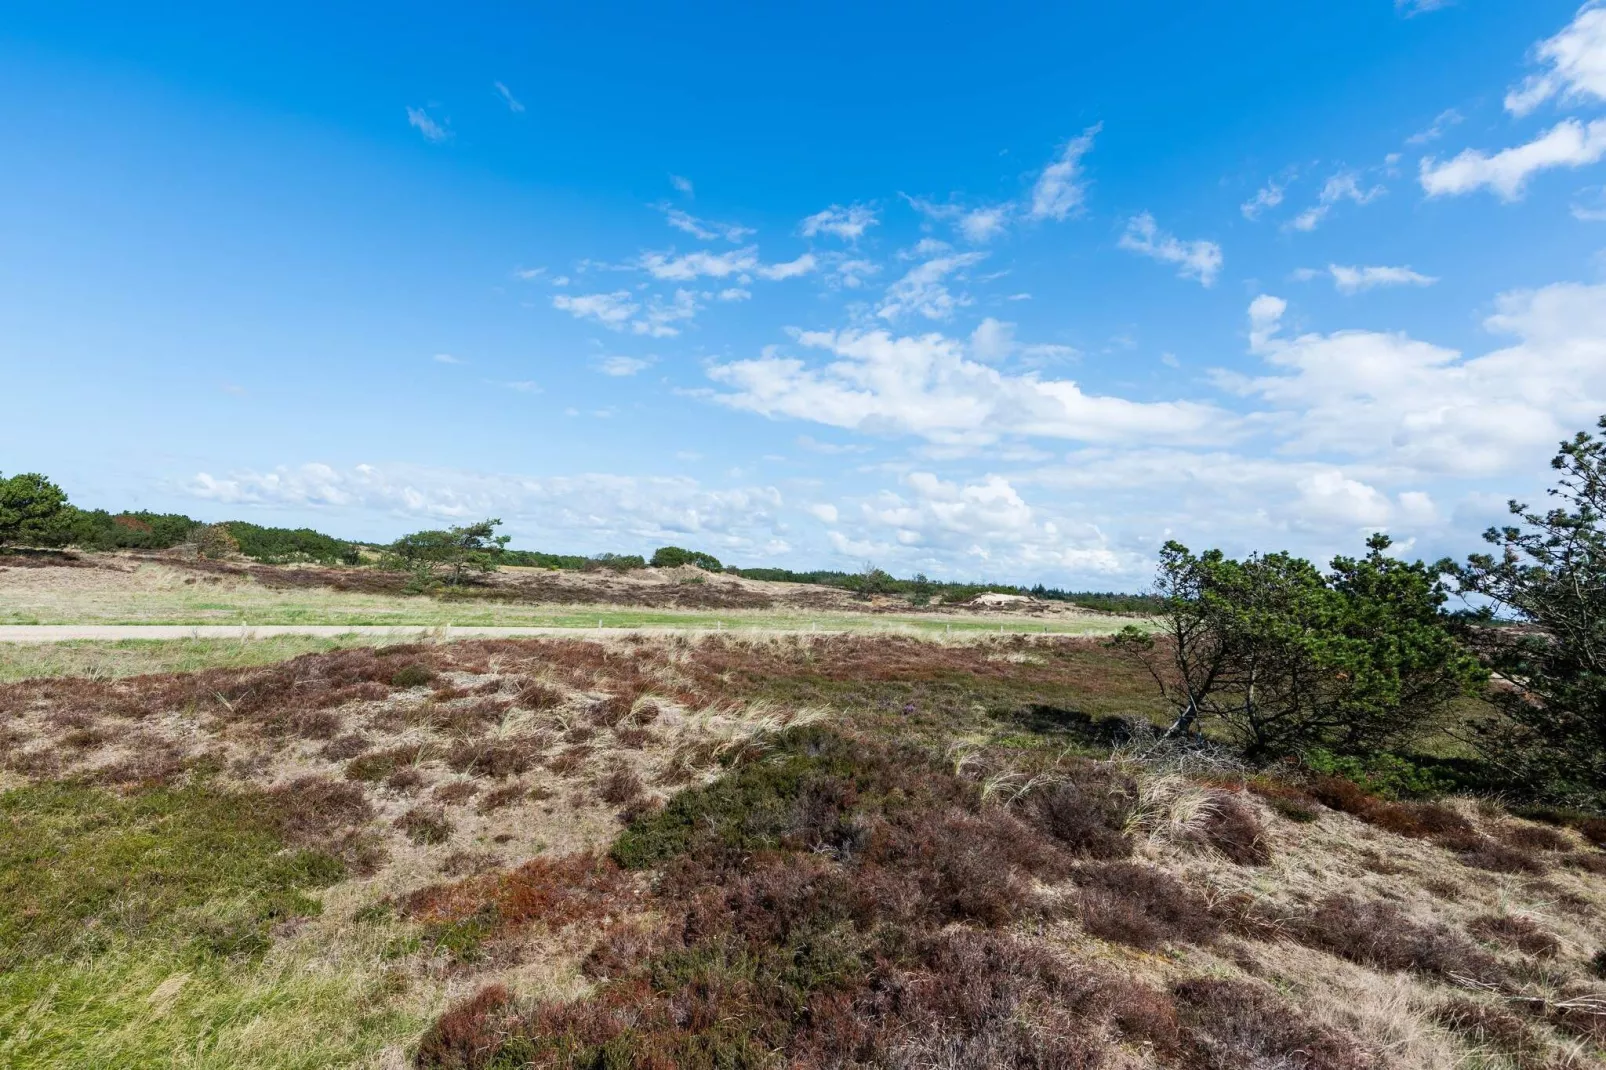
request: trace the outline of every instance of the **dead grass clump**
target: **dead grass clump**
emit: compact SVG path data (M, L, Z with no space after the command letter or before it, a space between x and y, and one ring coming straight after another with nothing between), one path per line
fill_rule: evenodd
M1432 1020L1461 1037L1474 1047L1494 1050L1517 1060L1519 1066L1534 1065L1547 1054L1547 1046L1524 1019L1501 1006L1457 994L1448 998L1431 1012Z
M514 696L514 705L527 710L538 711L553 709L564 703L564 693L558 689L533 679L526 679L520 685Z
M584 767L592 752L592 747L583 744L568 746L547 762L547 767L555 773L566 776L574 774Z
M1493 872L1506 873L1543 873L1547 867L1539 858L1529 853L1500 843L1488 837L1478 836L1458 854L1459 859L1464 865Z
M170 744L147 745L137 746L132 754L94 770L91 778L97 783L122 787L151 787L169 784L185 773L189 765L182 752ZM50 772L56 771L56 763L52 761L47 765ZM43 771L35 767L35 776Z
M642 749L657 738L655 734L645 727L622 725L614 730L614 738L622 746L633 749Z
M651 700L647 700L638 704L632 712L629 719L632 724L639 727L644 727L655 722L661 716L661 708L658 703Z
M369 748L369 740L361 734L351 733L335 737L319 750L318 755L327 761L342 761L355 757Z
M1606 979L1606 948L1601 948L1596 951L1590 960L1589 968L1591 973L1598 978Z
M478 786L472 781L450 781L436 787L431 794L434 799L445 804L453 804L460 803L474 796L478 791Z
M611 766L600 779L598 786L598 795L606 803L616 806L628 806L638 801L643 793L643 785L639 776L631 766L621 762Z
M385 779L385 786L393 790L404 792L411 792L422 786L425 780L424 776L417 768L409 766L397 770Z
M1247 789L1265 802L1275 812L1286 819L1300 823L1310 823L1319 819L1320 811L1315 798L1307 792L1288 783L1271 777L1252 777L1246 784Z
M414 843L420 845L430 845L445 842L451 835L453 827L439 807L417 806L409 810L396 820L395 824Z
M1299 943L1383 971L1413 971L1450 979L1467 978L1486 983L1498 981L1504 974L1497 961L1445 925L1426 925L1414 922L1393 904L1377 900L1363 901L1335 894L1321 901L1310 914L1287 920L1286 929Z
M381 781L390 776L400 768L414 764L421 759L424 746L420 744L409 744L391 748L368 752L351 759L345 767L345 777L349 780L373 782Z
M1566 867L1593 874L1606 875L1606 854L1595 852L1574 852L1561 857L1560 862Z
M490 739L462 740L452 745L445 757L446 764L454 771L476 777L503 779L528 772L539 764L545 741L537 737L520 736L494 740Z
M1266 986L1248 981L1206 978L1183 981L1172 988L1184 1032L1188 1066L1207 1070L1243 1070L1247 1068L1307 1068L1311 1070L1372 1070L1376 1063L1352 1038L1308 1020Z
M588 715L592 723L600 727L614 728L630 716L638 695L631 690L611 695L593 704Z
M1495 835L1509 847L1528 852L1565 852L1572 850L1573 842L1565 834L1542 825L1525 823L1503 823L1495 827Z
M1080 912L1082 927L1093 936L1153 951L1169 943L1205 943L1214 937L1220 925L1205 901L1164 870L1138 863L1118 862L1078 869L1075 879L1080 893Z
M344 725L343 719L337 714L327 710L313 710L296 713L290 717L288 726L291 733L301 738L312 740L328 740L337 736Z
M488 698L465 705L450 705L437 702L428 702L420 712L425 723L438 731L454 736L470 736L482 733L490 726L498 724L512 707L511 703L505 700Z
M518 784L506 784L492 789L481 796L476 806L477 813L487 814L514 804L522 799L527 793L523 786Z
M1506 914L1486 914L1474 919L1466 926L1468 932L1477 937L1537 957L1552 957L1560 951L1560 941L1555 935L1543 929L1531 919L1520 915Z

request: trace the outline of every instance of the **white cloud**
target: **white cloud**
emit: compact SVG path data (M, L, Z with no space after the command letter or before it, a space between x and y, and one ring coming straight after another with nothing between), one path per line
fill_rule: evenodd
M1284 338L1279 330L1285 302L1263 295L1250 306L1251 349L1263 356L1275 373L1255 379L1219 372L1219 383L1270 405L1269 424L1284 433L1284 448L1299 453L1333 453L1385 462L1420 472L1486 476L1529 461L1572 429L1590 424L1606 406L1606 286L1560 284L1501 295L1485 325L1493 333L1515 336L1515 344L1475 358L1398 333L1351 330Z
M703 241L710 241L720 237L732 243L739 242L757 232L752 228L740 225L700 219L680 209L665 205L659 205L669 225L692 235Z
M1087 128L1082 135L1067 142L1057 158L1042 171L1032 189L1028 214L1034 220L1052 219L1062 221L1081 208L1085 200L1087 185L1080 160L1091 150L1095 138L1102 128L1102 123Z
M612 329L622 330L639 308L629 291L622 290L614 292L572 296L565 294L555 295L552 299L553 308L568 312L577 318L593 320Z
M745 288L737 287L730 287L717 292L717 299L724 302L730 302L747 300L751 298L751 292Z
M1428 286L1438 281L1437 277L1430 277L1414 271L1408 267L1374 266L1357 267L1335 265L1328 266L1337 290L1342 293L1351 294L1378 287L1409 285L1414 286Z
M1240 205L1240 211L1244 218L1253 221L1257 219L1264 210L1278 206L1284 201L1284 187L1275 181L1269 181L1266 186L1258 190L1254 197Z
M1507 202L1520 199L1530 177L1539 171L1561 167L1575 168L1595 163L1606 156L1606 118L1593 121L1586 126L1575 119L1566 119L1531 142L1490 155L1470 148L1442 164L1432 157L1423 158L1420 167L1420 182L1428 196L1461 195L1486 186Z
M541 267L526 269L515 269L513 276L523 281L532 281L542 276L547 272L547 268L543 266Z
M833 204L826 208L805 218L800 225L801 234L806 237L814 237L820 234L830 234L847 241L852 242L863 236L868 229L879 222L875 210L869 206L854 204L847 207Z
M511 112L516 114L525 112L525 107L512 93L504 83L497 81L492 84Z
M700 535L731 549L762 547L777 534L782 494L768 485L709 490L688 477L643 478L599 473L554 477L531 477L396 464L368 465L341 470L325 464L307 464L264 472L246 471L219 478L200 472L187 487L198 498L233 505L251 504L371 512L433 523L458 523L490 516L502 516L511 532L550 545L621 549L650 546L650 541L670 535ZM629 546L609 545L609 539L631 539Z
M983 244L1005 232L1015 213L1015 206L1010 203L987 205L970 208L955 202L941 204L914 197L906 197L913 208L930 218L952 225L964 239L974 244Z
M1159 230L1153 216L1148 213L1143 213L1130 220L1118 243L1119 247L1160 261L1177 265L1179 277L1196 279L1205 287L1212 286L1223 264L1223 257L1219 244L1203 240L1185 242Z
M753 271L759 264L756 246L749 246L741 249L716 253L705 249L677 256L670 252L647 252L640 257L640 266L654 277L661 280L689 281L702 276L724 278Z
M631 377L655 364L655 358L639 358L617 355L603 357L596 365L597 370L606 376L615 377Z
M1383 186L1375 186L1369 189L1362 189L1357 171L1345 171L1334 175L1328 179L1319 195L1317 204L1303 212L1287 225L1291 229L1308 232L1314 230L1340 201L1348 200L1358 205L1365 205L1386 192Z
M1554 36L1538 44L1534 50L1535 61L1548 68L1525 79L1523 83L1509 92L1504 101L1506 109L1516 116L1527 115L1547 100L1558 98L1564 101L1606 100L1606 2L1592 0L1579 9L1573 21Z
M761 266L757 268L757 274L764 278L777 281L797 277L811 273L816 269L817 263L815 256L809 253L804 253L792 261Z
M949 318L955 309L971 302L967 295L954 296L948 289L944 280L985 258L983 253L966 253L941 257L927 261L913 268L889 287L876 315L891 321L911 312L936 320Z
M1008 374L966 357L965 343L936 334L897 338L884 330L798 333L797 340L803 348L826 351L834 359L819 368L772 351L760 358L712 365L709 376L730 390L713 396L722 404L771 416L791 417L874 434L911 434L939 444L966 447L986 445L1007 437L1036 436L1086 441L1209 440L1231 434L1237 420L1217 408L1196 402L1133 402L1118 397L1087 395L1072 381Z
M436 121L426 110L409 106L406 109L409 125L415 128L429 141L439 143L447 140L450 136L450 132L444 124Z
M1606 187L1596 187L1580 191L1580 195L1587 195L1587 201L1573 201L1569 209L1574 218L1584 222L1606 222Z
M1417 145L1426 144L1438 139L1451 127L1463 122L1464 118L1458 110L1451 108L1440 113L1427 128L1407 138L1406 143L1410 145Z
M434 355L432 359L436 362L449 365L460 365L466 362L449 353L439 353Z
M674 174L669 174L669 180L672 187L682 194L688 197L694 197L694 187L692 181L688 178Z
M1430 13L1453 5L1457 0L1395 0L1396 9L1408 18L1423 14Z
M818 519L827 524L836 524L839 519L839 513L836 506L828 503L817 503L809 506L808 511Z
M519 380L517 381L502 381L496 384L513 391L521 393L539 393L543 391L537 382L530 380Z
M970 352L977 360L994 363L1019 354L1029 360L1066 359L1078 355L1073 347L1054 344L1020 344L1015 337L1015 324L987 317L979 324L970 337Z
M677 289L672 299L667 302L656 294L650 299L642 317L631 322L630 327L634 333L655 337L671 337L677 335L680 330L672 324L693 319L700 308L696 301L696 294L684 289Z

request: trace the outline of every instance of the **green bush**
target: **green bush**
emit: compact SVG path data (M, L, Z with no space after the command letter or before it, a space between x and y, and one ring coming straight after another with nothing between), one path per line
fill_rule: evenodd
M689 565L711 572L719 572L723 570L721 562L713 556L704 552L689 550L679 547L668 546L657 549L650 560L650 566L657 568L673 568Z
M1453 791L1457 785L1436 772L1400 755L1385 752L1364 757L1340 756L1322 749L1310 749L1303 756L1304 764L1314 772L1351 780L1373 794L1390 800L1413 799L1440 796Z

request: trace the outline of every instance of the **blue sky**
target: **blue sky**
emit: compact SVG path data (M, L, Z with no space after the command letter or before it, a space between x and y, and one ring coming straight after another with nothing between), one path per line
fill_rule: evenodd
M323 6L171 5L139 16L68 2L11 5L0 27L0 471L45 470L81 504L299 524L373 540L448 521L500 515L519 546L588 553L692 544L739 564L858 568L1096 587L1141 588L1162 540L1330 556L1386 529L1413 555L1463 554L1510 497L1540 494L1555 441L1606 413L1606 6L1545 1L1133 2L1121 4L819 4L787 13L739 5L480 5L466 12L411 5L330 14Z

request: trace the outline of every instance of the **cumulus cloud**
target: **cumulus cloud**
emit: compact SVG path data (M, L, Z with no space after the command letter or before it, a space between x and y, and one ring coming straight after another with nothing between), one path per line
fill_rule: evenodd
M1083 134L1067 142L1058 155L1039 175L1031 191L1028 214L1031 219L1062 221L1082 207L1086 197L1087 185L1081 159L1092 149L1094 140L1103 127L1101 123L1087 128Z
M1263 295L1250 306L1250 348L1265 359L1273 374L1253 378L1220 373L1220 384L1269 405L1285 449L1298 453L1326 453L1382 461L1418 472L1473 476L1502 472L1533 460L1571 430L1589 424L1606 406L1606 285L1556 284L1542 289L1502 294L1484 325L1490 332L1516 338L1511 345L1468 360L1455 350L1411 338L1403 333L1352 330L1284 337L1279 326L1286 303Z
M1237 421L1223 410L1197 402L1136 402L1116 397L1085 394L1074 381L1007 374L967 356L965 343L935 333L917 337L895 336L884 330L849 330L838 332L797 332L802 349L827 352L833 359L818 367L772 351L759 358L712 365L708 375L729 390L712 395L721 404L774 417L787 417L870 433L914 435L934 443L966 447L986 445L1007 437L1036 436L1094 442L1143 440L1204 441L1230 435Z
M532 477L400 464L362 464L346 469L316 463L214 477L202 471L187 487L194 496L223 504L363 510L430 522L456 523L491 516L502 517L513 532L569 544L606 545L612 540L650 540L672 535L699 535L733 547L761 545L780 531L781 491L765 485L713 490L685 477L636 477L597 473L558 477Z
M409 125L418 130L426 140L437 143L447 140L450 136L450 132L444 123L436 121L425 109L408 106L406 110Z
M1008 227L1016 211L1014 204L1008 203L968 207L955 201L940 203L914 197L906 197L911 206L927 217L950 225L967 241L973 244L983 244L1002 234Z
M1429 286L1438 281L1437 277L1426 276L1413 270L1407 266L1345 266L1333 264L1328 267L1338 292L1352 294L1379 287L1400 286Z
M1534 50L1534 60L1546 69L1529 76L1506 95L1504 103L1508 111L1520 117L1530 113L1543 103L1555 97L1568 102L1606 100L1606 2L1592 0L1579 9L1573 21L1554 36L1538 44Z
M970 336L970 351L976 359L988 362L996 362L1018 355L1030 360L1065 359L1079 355L1074 347L1055 344L1022 344L1015 339L1015 324L998 320L993 317L985 317Z
M827 208L805 218L800 225L801 234L806 237L814 237L821 234L828 234L852 242L863 236L868 229L879 222L874 209L868 206L855 204L845 207L833 203Z
M670 337L679 334L675 322L693 319L699 309L695 294L685 289L677 289L670 300L654 294L643 307L628 290L581 295L557 294L552 299L553 307L581 319L590 320L610 329L654 337Z
M885 319L894 320L910 313L917 313L929 319L940 320L949 318L956 309L970 303L968 295L955 296L947 287L946 280L985 258L983 253L966 253L939 257L925 262L913 268L888 288L876 314Z
M701 250L678 256L671 252L647 252L642 255L639 262L641 268L659 280L688 281L701 277L724 278L753 271L758 265L757 246L749 246L741 249L724 252Z
M1358 172L1346 171L1334 175L1328 179L1319 195L1317 204L1301 213L1286 225L1291 229L1306 232L1315 230L1337 204L1346 200L1358 205L1364 205L1387 192L1382 186L1374 186L1363 190Z
M802 276L813 272L817 266L817 260L813 254L805 253L791 261L761 266L757 269L757 274L764 278L777 281Z
M1212 286L1223 263L1223 257L1219 244L1205 240L1183 241L1159 229L1152 215L1144 212L1130 220L1118 243L1119 247L1163 262L1177 265L1179 277L1196 279L1205 287Z
M1432 157L1423 158L1420 165L1420 182L1428 196L1460 195L1486 187L1507 202L1520 199L1530 178L1540 171L1556 168L1575 168L1595 163L1606 156L1606 119L1594 120L1586 125L1575 119L1566 119L1530 142L1489 155L1481 151L1469 149L1442 163Z

